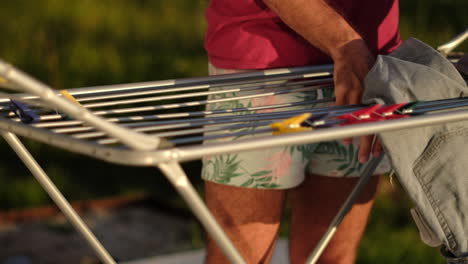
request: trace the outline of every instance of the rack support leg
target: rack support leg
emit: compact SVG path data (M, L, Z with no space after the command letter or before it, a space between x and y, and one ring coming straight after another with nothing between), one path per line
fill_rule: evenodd
M379 163L382 159L383 155L378 156L380 157L373 158L367 165L363 171L359 180L347 199L343 204L319 242L316 247L310 255L306 263L311 264L315 264L337 230L338 226L339 226L366 185L368 181L373 174Z
M160 169L174 186L179 193L187 203L207 231L221 248L232 264L243 264L245 262L223 230L217 222L190 182L187 176L181 167L177 162L169 162L156 165L160 168Z
M1 131L2 136L20 158L43 188L79 233L83 236L102 262L106 264L117 264L111 256L94 235L58 189L26 148L18 138L17 136L12 133Z

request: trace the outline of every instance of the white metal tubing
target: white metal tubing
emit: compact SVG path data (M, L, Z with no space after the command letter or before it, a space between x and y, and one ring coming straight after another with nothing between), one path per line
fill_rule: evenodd
M435 111L445 110L468 106L468 99L464 97L464 100L460 101L452 101L442 102L438 101L438 103L433 104L429 104L418 106L413 107L409 109L402 111L405 114L423 114L428 112Z
M188 91L192 90L212 88L219 88L242 85L271 82L269 81L288 80L298 78L322 78L332 76L333 72L333 65L322 65L320 66L309 66L284 69L237 73L205 77L189 78L174 80L168 80L148 82L98 86L68 89L69 93L74 96L78 96L79 100L99 100L99 94L106 94L102 98L109 98L113 95L121 97L122 93L131 93L136 90L142 92L147 89L151 90L146 92L158 91L156 93L167 92ZM38 95L24 94L17 94L18 98L25 100L38 99ZM0 98L0 103L8 102L10 98ZM80 97L87 94L95 95L90 97ZM59 90L54 92L59 95Z
M456 110L453 111L385 121L328 128L318 129L308 132L302 132L255 138L256 139L240 139L232 142L216 143L209 143L201 145L174 147L163 139L161 149L150 151L140 151L114 147L107 147L82 140L78 140L71 137L53 133L47 130L37 128L0 117L0 128L14 133L23 136L61 148L80 153L96 158L114 163L137 166L147 166L156 162L182 161L197 160L204 156L222 154L227 152L234 153L290 145L299 145L366 135L389 131L435 125L450 122L468 120L468 110Z
M300 78L305 78L328 77L333 75L333 65L329 64L330 65L310 66L300 67L248 72L221 75L206 77L187 78L181 79L134 83L97 86L92 87L74 88L68 89L69 93L74 96L78 96L91 94L95 95L100 93L115 94L117 95L123 92L148 89L155 90L159 90L164 92L169 91L183 91L200 89L204 89L212 87L225 87L235 85L240 85L258 82L262 82ZM38 95L24 94L17 94L17 96L23 99L37 99ZM8 102L10 98L0 98L0 103ZM59 90L54 92L59 95Z
M0 117L0 129L35 140L63 149L85 155L102 160L117 164L135 166L153 166L156 161L163 161L163 159L158 156L164 155L161 150L149 151L139 151L120 146L118 147L108 147L95 144L82 140L78 140L71 137L53 133L47 130L37 128L18 122L16 122ZM173 146L170 143L163 139L161 142L161 148L166 149Z
M107 118L106 121L119 123L122 122L136 121L153 120L175 118L189 116L203 116L215 114L230 113L245 111L252 111L265 109L297 106L307 104L329 102L333 100L333 98L307 101L273 105L243 108L206 111L200 111L181 113L154 115ZM466 106L468 102L467 98L455 98L453 99L443 100L424 102L422 102L410 109L404 111L405 114L410 114L414 112L429 111ZM32 124L37 127L41 127L45 128L50 127L75 126L84 123L78 120L70 120L68 121L40 122L41 123ZM66 128L63 130L57 130L56 133L65 133L87 131L94 129L93 127L82 127L76 128ZM55 119L59 120L63 119L63 115L48 115L44 116L40 116L41 120L53 120ZM350 109L351 111L358 109Z
M156 108L145 109L147 111L154 110L158 110L171 109L179 107L184 107L196 105L201 105L213 103L217 103L218 101L199 102L193 101L191 102L186 102L178 105L178 104L161 105ZM55 114L57 115L44 115L40 116L40 121L45 121L58 120L63 119L63 115ZM310 87L311 89L330 88L329 84L316 84ZM104 113L100 112L92 112L96 115L101 115L110 114L113 112L108 111ZM288 90L281 91L277 94L289 93L287 92L293 92L291 88ZM135 111L142 110L142 108L134 108L126 110ZM37 126L44 126L50 125L42 123L43 124L34 124ZM12 112L8 116L16 116ZM302 87L302 90L305 90L309 87ZM237 97L232 97L232 100L237 100ZM286 87L289 85L284 85L281 87ZM226 110L226 112L231 112L230 110ZM209 111L204 111L205 113L209 113ZM323 83L322 79L319 83ZM266 96L270 94L262 94ZM110 103L112 102L107 102L102 104ZM55 126L55 124L50 124L52 126ZM297 84L291 84L292 86ZM133 103L137 101L131 102ZM104 106L100 105L98 106ZM126 101L129 102L131 101ZM70 122L72 121L67 121Z
M141 119L141 121L134 120L134 122L130 123L123 123L120 125L130 128L135 129L135 131L151 131L173 129L184 128L188 128L196 126L208 125L213 124L221 124L233 122L244 121L256 121L255 117L261 117L260 115L254 114L248 114L244 115L233 115L228 118L224 117L191 118L177 120L157 121L146 121L145 119ZM50 130L56 133L71 133L84 132L89 131L95 128L87 126L75 127L74 125L70 127L55 129ZM290 113L291 115L298 112L292 112L284 111L280 113ZM258 118L263 120L266 118ZM139 127L143 130L138 130ZM308 112L306 109L304 112Z
M18 93L20 94L16 94L17 98L21 98L23 100L37 99L39 97L35 95L28 94ZM0 103L7 103L11 100L10 99L7 95L7 97L0 98ZM4 108L2 107L1 109L3 110Z
M468 100L464 99L464 101L452 102L450 105L449 102L444 102L438 101L433 105L428 104L420 109L414 110L407 113L423 114L432 111L445 110L453 108L456 108L468 105ZM217 129L193 130L195 132L220 131L238 128L242 128L264 126L270 123L276 119L286 118L289 116L270 116L272 117L259 118L255 120L245 120L250 121L266 120L270 119L271 122L267 123L264 122L260 123L255 123L247 124L243 126L232 126L218 127ZM345 113L345 111L341 110L339 111L335 111L331 116L327 116L328 120L320 120L309 123L314 126L323 125L339 124L344 122L344 120L332 120L333 117L338 116ZM170 132L165 133L151 134L151 135L163 137L166 136L185 135L184 133ZM217 138L237 136L237 134L223 133L216 135L209 135L213 138ZM200 140L200 139L204 140L204 137L197 137L196 139L190 140L188 138L184 139L184 143L192 142L196 142ZM250 134L255 134L255 131L250 131ZM305 113L310 111L304 110L306 111L299 111ZM150 126L146 129L152 129ZM230 123L228 122L220 122L223 123ZM441 105L437 105L438 102Z
M349 195L346 200L342 205L334 218L313 251L310 255L306 263L311 264L315 264L318 260L322 253L325 249L333 236L336 232L339 226L346 215L349 211L364 188L373 174L378 165L382 159L383 155L378 156L380 157L373 157L368 163L364 169L358 181L352 191Z
M75 228L86 240L95 252L101 261L107 264L114 264L116 263L111 256L102 245L89 229L73 208L64 197L58 189L40 166L22 143L14 133L0 131L1 135L16 153L55 203Z
M105 131L110 135L119 139L125 144L133 148L141 150L152 150L157 148L159 144L159 139L140 134L106 121L94 115L84 108L73 103L55 94L52 89L25 74L19 70L14 68L10 65L0 61L0 75L13 84L15 89L37 95L45 102L50 104L55 107L76 118L92 125L99 129Z
M293 93L300 89L301 91L308 90L307 88L313 88L317 89L316 86L308 86L294 87L289 87L286 85L282 85L278 86L265 87L241 88L234 88L227 90L213 90L204 92L192 93L187 93L170 95L149 97L139 98L120 100L113 100L104 102L100 102L87 104L82 104L86 108L95 108L109 106L113 106L129 104L144 103L161 101L166 100L170 100L186 98L200 97L201 96L216 95L239 92L246 92L258 90L262 90L270 88L287 88L288 93ZM330 86L331 82L327 83L320 84Z
M423 108L436 106L448 104L457 103L468 102L468 97L458 97L456 98L444 99L429 101L423 101L417 102L418 103L411 107L413 108Z
M460 102L466 101L466 98L455 98L453 99L436 101L426 102L422 102L414 107L414 109L420 108L424 108L428 106L433 106L453 103L456 102ZM44 115L40 116L40 121L44 121L57 120L63 119L63 115ZM51 123L43 122L34 125L38 127L59 126L63 126L56 122ZM142 120L137 116L135 117L128 117L116 118L120 120L131 119ZM82 122L74 120L75 121L64 121L63 125L64 124L79 124ZM106 121L113 122L114 117L110 119L106 119ZM212 112L209 111L204 111L203 115L204 114L208 114ZM234 112L234 110L226 110L226 112ZM412 110L411 109L406 112L411 114ZM10 112L9 116L14 116L14 114ZM178 113L175 117L180 116ZM298 104L301 102L297 102L294 104ZM274 106L275 108L280 106ZM265 107L270 107L269 105ZM250 110L254 108L250 108ZM165 116L167 115L162 115Z
M245 99L250 99L276 95L286 94L290 92L289 90L279 90L281 91L268 92L251 95L240 96L227 98L213 99L196 101L192 101L177 103L163 104L165 105L148 106L134 107L117 109L107 110L102 110L93 112L93 114L99 116L117 114L125 114L130 113L151 111L162 110L175 109L179 108L188 107L201 106L214 103L227 102L240 100ZM306 91L310 90L310 88L301 88L294 92ZM313 87L316 89L327 88L327 86L322 87Z
M105 120L109 122L115 122L117 123L154 120L187 117L195 117L216 115L249 111L253 111L271 109L284 108L310 104L330 102L334 101L334 98L326 98L328 99L311 100L296 102L261 106L247 107L228 109L208 110L187 112L183 112L163 114L118 117L106 118ZM70 120L64 121L43 122L32 124L33 126L41 128L46 128L68 126L74 126L83 124L83 122L79 120ZM63 115L55 115L51 116L40 116L41 119L51 120L55 119L59 120L63 119ZM315 108L310 110L314 111Z
M192 88L196 89L200 88L217 87L222 87L232 85L238 85L256 82L262 82L300 78L306 78L329 77L333 75L333 65L327 64L328 65L311 66L288 68L259 71L254 71L238 73L205 77L187 78L180 79L121 84L97 86L92 87L74 88L68 89L69 93L74 96L78 96L90 94L107 93L121 93L127 91L150 89L158 89L165 90L169 87L181 91ZM18 96L24 99L37 99L38 95L24 94L18 94ZM0 103L8 102L9 98L0 98ZM56 95L60 92L55 91Z
M255 71L204 77L188 78L172 80L167 80L151 82L136 83L112 85L78 88L73 88L68 90L73 96L77 95L92 94L104 92L120 92L126 90L144 89L148 88L151 89L155 87L193 86L200 85L220 86L235 83L247 83L255 81L272 81L280 79L308 78L333 76L333 65L327 64L328 65L310 66L278 69L261 71Z
M269 113L262 118L251 118L255 115L249 115L235 116L228 119L223 117L221 121L214 122L207 119L202 119L198 122L194 123L187 123L183 120L175 122L178 125L163 125L156 122L152 124L151 122L143 123L133 123L127 127L141 127L134 130L140 132L148 132L162 130L181 128L188 128L196 126L223 124L235 123L243 121L245 122L267 120L275 121L276 120L290 117L296 114L308 112L314 112L309 110L295 110L297 111L283 112L279 112ZM264 126L266 123L253 123L242 126L231 126L219 127L215 129L211 128L207 129L197 129L150 134L153 136L165 137L186 135L210 131L220 131L228 129L253 127L256 126ZM446 102L437 101L433 104L444 104L438 107L428 104L424 107L420 108L422 112L447 109L447 108L465 106L468 102L465 100L450 105ZM102 132L94 132L74 135L77 138L83 138L81 139L100 137L106 134ZM193 139L184 138L183 142L187 143L192 142L197 142L203 139L203 137L197 137ZM97 141L102 144L109 144L117 142L114 138ZM229 137L235 136L238 134L221 133L214 138ZM54 131L57 132L72 132L81 130L81 128L72 128L62 131ZM347 111L345 109L334 112L334 116L339 115ZM250 131L249 134L255 134L255 131Z
M205 141L223 138L230 137L238 137L255 134L258 135L267 133L271 133L275 129L267 127L269 128L259 128L254 131L254 132L250 130L221 134L193 137L171 139L170 142L177 145L179 144L200 143L203 141Z
M466 39L468 38L468 29L465 30L465 31L458 35L447 43L442 45L438 47L437 48L438 51L445 55L447 55L455 48L459 45Z
M294 114L289 112L279 115L266 116L262 118L256 117L258 118L250 119L238 120L233 117L231 119L218 122L211 122L204 124L189 125L183 127L206 126L198 129L187 129L156 133L150 133L149 135L161 137L183 136L185 135L209 132L216 132L223 131L221 134L210 134L210 138L204 136L200 137L196 137L196 139L184 138L185 143L218 138L238 136L238 134L228 133L225 132L226 130L248 128L259 127L266 126L276 121L284 120L285 119L301 113L311 113L307 110L297 110ZM156 130L163 130L158 126L151 126L149 127L137 128L136 131L143 132L148 132ZM271 132L275 129L256 131L247 131L241 135L251 135L259 133ZM238 123L241 122L252 122L247 124L219 126L221 124L227 124ZM345 120L331 120L330 123L338 124L343 122ZM113 143L116 141L99 141L99 143L106 144ZM321 121L316 121L311 123L314 125L329 125L329 123L325 124L317 124ZM334 116L343 114L343 111L339 112L337 111ZM79 135L77 138L81 138Z
M243 259L223 230L217 222L193 187L185 173L177 162L170 162L166 163L162 163L156 164L159 168L169 180L187 203L206 230L221 248L232 264L242 264L246 262Z
M257 127L266 126L271 124L271 120L267 121L261 121L254 124L249 125L242 122L241 124L225 126L221 127L210 127L208 126L196 129L188 129L180 130L148 134L152 136L164 137L185 136L190 135L216 131L236 129L240 129L252 127ZM111 138L107 139L99 140L96 143L105 145L108 144L113 144L118 142L118 140ZM248 134L255 134L259 132L252 132ZM200 137L196 137L198 139L193 141L199 141ZM206 137L202 137L203 141ZM271 129L271 132L275 130Z
M202 145L189 146L168 150L165 156L181 161L188 160L195 160L207 155L214 155L226 153L228 151L232 153L290 145L306 144L352 137L355 137L374 134L382 132L435 125L447 122L452 122L468 120L468 110L456 110L454 111L418 116L407 118L344 126L318 129L312 131L283 134L274 136L251 139L245 139L231 142L215 143L210 143Z
M198 139L194 140L197 141L198 141Z
M276 118L282 118L306 112L315 113L320 113L324 111L315 111L308 109L301 109L297 110L289 110L272 112L251 114L244 114L224 116L215 116L204 118L193 118L170 120L163 120L147 121L144 119L138 120L134 120L134 122L124 123L120 125L131 128L148 127L154 127L155 130L164 130L173 128L177 128L193 126L197 126L205 124L214 124L218 122L223 123L228 122L232 120L236 120L255 121L255 118L260 118L257 120L263 120L267 117ZM63 133L74 132L73 130L68 130L68 128L63 129L56 129L52 131L59 133ZM340 110L340 114L341 113L347 110Z
M255 84L281 80L284 81L297 78L323 78L317 81L327 81L327 77L332 76L333 72L333 65L321 65L319 66L311 66L270 70L230 74L206 77L190 78L140 83L121 84L69 89L69 93L76 96L91 94L95 95L90 97L84 98L78 98L78 100L97 100L107 98L114 96L118 97L127 96L123 93L139 90L143 95L149 92L154 93L185 91L212 88L220 88L241 85ZM24 94L16 94L15 96L20 100L38 99L38 95ZM9 98L0 98L0 103L5 103L9 101ZM100 97L96 95L100 93L109 93ZM146 89L152 89L149 91L140 91ZM60 91L53 91L58 95ZM0 110L5 108L0 106Z
M208 135L199 136L185 137L182 139L172 139L168 141L175 144L185 143L183 144L199 142L206 140L209 140L230 137L244 136L246 135L261 134L267 132L273 132L274 129L267 128L269 129L260 129L244 131L241 132L223 133ZM97 132L95 133L89 133L74 135L71 137L78 139L86 139L99 138L105 135ZM160 133L166 136L180 136L194 134L195 132L192 130L181 130L179 131L173 131L165 133ZM220 128L208 129L203 128L197 131L196 129L196 133L200 133L207 131L221 131L227 129L234 129L229 126ZM255 126L243 125L243 124L235 129L258 127L266 124L270 124L271 121L265 122L257 123L260 125L255 124ZM95 143L102 144L111 144L119 141L116 139L110 138L104 141L98 141ZM155 134L149 134L152 136L158 136L159 133Z
M209 89L211 87L208 85L196 85L198 86L179 87L175 88L161 89L155 89L139 91L133 92L135 91L124 91L121 93L115 93L111 94L101 95L83 97L79 97L75 98L81 103L82 102L94 101L98 100L113 99L125 97L141 96L146 95L151 95L165 93L184 92L188 91L205 90ZM94 94L89 94L92 95Z
M305 113L322 114L327 112L312 111L308 109L303 109L301 110L284 111L278 112L256 114L252 114L224 117L224 119L217 119L217 121L209 120L204 120L196 122L187 122L184 120L170 124L164 125L160 124L154 125L149 124L146 126L130 126L122 125L126 127L137 127L132 130L139 132L149 132L161 130L175 129L197 127L211 125L226 124L242 122L256 122L254 123L248 123L244 125L245 128L250 127L255 127L261 125L257 121L269 120L271 122L289 118L299 114ZM88 139L100 137L107 135L104 132L96 131L94 132L87 132L74 134L73 137L79 139ZM72 128L68 129L63 129L62 131L52 130L56 132L64 133L72 131L81 130L78 128L75 129ZM214 129L208 129L211 131L230 129L229 126L225 126ZM334 112L334 116L346 113L346 110L338 110ZM228 133L222 133L216 138L225 137L231 137L232 135ZM160 134L149 134L155 136L162 137ZM255 134L255 131L251 131L250 134ZM170 134L164 134L164 136L170 136ZM131 123L137 125L140 123ZM195 142L199 140L198 136ZM108 141L112 143L117 141Z
M273 95L286 94L290 92L290 90L275 91L277 92L264 93L246 96L242 96L227 98L207 100L197 101L192 101L180 103L173 103L161 105L153 106L136 107L116 109L110 110L103 110L92 112L91 113L95 115L100 116L115 114L119 114L139 112L163 110L180 108L185 107L201 106L213 103L232 101L244 99L254 98ZM58 115L50 115L42 116L40 120L48 120L61 119L65 116L57 114ZM332 88L325 84L324 86L316 86L309 88L303 87L298 91L294 91L297 92L306 91L312 89L310 88L316 89ZM211 111L202 111L208 114L217 110ZM233 112L230 110L225 110L225 112ZM183 114L183 116L188 116L187 114ZM13 114L10 115L13 116Z
M245 84L228 85L220 87L221 89L217 89L218 87L211 87L207 85L202 88L209 91L186 93L177 93L181 91L187 91L191 87L185 87L160 90L153 90L137 92L114 94L79 98L75 98L81 103L90 101L114 99L156 94L167 93L172 94L172 97L167 96L149 97L144 97L144 99L151 100L148 98L154 98L154 101L158 100L173 99L192 97L216 94L235 92L240 92L249 91L268 88L285 87L297 86L301 85L309 87L313 85L324 84L331 84L334 80L331 78L322 78L324 79L319 79L296 81L281 81L281 83L271 84L260 83L256 82L248 86ZM82 104L86 107L98 107L94 104ZM197 90L202 89L199 85Z
M308 104L320 103L325 102L331 102L333 99L325 99L321 100L314 100L290 103L281 104L264 106L229 109L211 110L187 112L172 113L166 114L145 115L137 116L130 116L106 118L105 120L109 122L119 123L130 122L136 122L153 120L157 120L156 122L160 122L158 120L165 119L187 117L194 117L215 115L240 112L262 110L276 108L282 108L298 106ZM40 128L45 128L64 127L81 125L84 123L79 120L68 120L64 121L42 122L32 124L32 126ZM52 119L62 120L64 116L60 115L55 115L51 116L40 116L41 119L54 120ZM17 121L21 121L18 119L13 118L12 120ZM92 126L88 128L94 129ZM169 120L172 121L177 121L175 120Z

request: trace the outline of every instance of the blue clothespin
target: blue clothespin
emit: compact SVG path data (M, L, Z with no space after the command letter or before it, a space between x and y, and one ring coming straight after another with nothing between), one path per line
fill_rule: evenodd
M11 99L9 104L10 108L18 118L20 118L23 123L34 123L40 121L40 117L31 109L25 104Z

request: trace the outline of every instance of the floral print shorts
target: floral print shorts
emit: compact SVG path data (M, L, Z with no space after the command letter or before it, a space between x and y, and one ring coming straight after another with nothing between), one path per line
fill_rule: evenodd
M202 179L232 186L254 188L283 189L292 188L300 184L303 180L306 174L314 174L333 177L358 177L365 164L359 163L357 159L359 146L359 138L355 138L351 144L346 145L338 141L324 142L304 145L277 147L256 151L211 156L203 158ZM332 96L333 91L331 89L328 93L315 91L297 92L271 96L209 104L206 110L224 109L246 107L293 102L303 99L317 99ZM209 63L209 74L213 75L243 72L240 70L230 70L217 68ZM386 157L377 168L375 174L381 174L390 171L389 162ZM297 106L293 109L310 109L314 107L325 107L323 104ZM211 95L208 99L215 99L227 96L223 95ZM232 140L223 138L214 140L218 142ZM271 111L275 110L258 110L257 113ZM246 135L241 138L255 137L255 135Z

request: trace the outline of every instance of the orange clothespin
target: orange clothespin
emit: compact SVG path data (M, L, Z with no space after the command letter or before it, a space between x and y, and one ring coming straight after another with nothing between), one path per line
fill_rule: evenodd
M65 98L74 103L81 106L81 104L77 101L75 97L72 96L74 95L72 95L66 90L60 90L60 94Z

